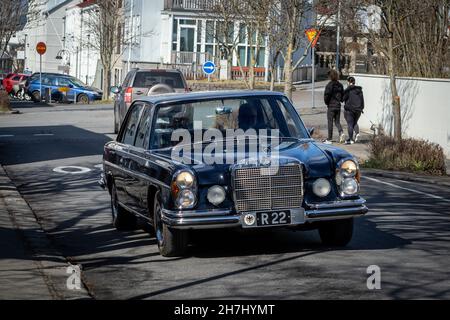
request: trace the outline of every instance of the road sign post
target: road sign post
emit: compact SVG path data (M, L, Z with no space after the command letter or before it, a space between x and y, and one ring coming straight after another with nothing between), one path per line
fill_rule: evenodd
M307 37L310 42L311 46L312 60L311 68L312 86L312 109L315 109L315 47L318 41L320 35L320 31L316 29L312 28L311 29L307 29L305 32Z
M208 82L210 82L210 76L216 71L216 67L213 61L207 61L203 64L202 68L203 72L208 76Z
M43 42L39 42L36 46L36 50L40 57L40 100L42 100L42 54L43 56L46 52L46 48L47 50L46 44Z

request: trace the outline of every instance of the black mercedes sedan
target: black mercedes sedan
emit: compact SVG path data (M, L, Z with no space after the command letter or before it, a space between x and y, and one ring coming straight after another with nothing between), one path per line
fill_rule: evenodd
M360 194L360 168L354 157L344 150L317 142L311 138L313 129L307 129L299 115L287 97L280 93L261 91L220 91L185 94L166 94L147 97L134 101L127 113L116 140L105 144L103 159L104 170L100 184L111 193L112 223L119 230L135 228L138 220L143 221L154 230L161 256L179 256L185 254L188 244L188 235L192 230L211 228L240 228L246 230L258 228L290 228L296 230L318 229L322 242L328 246L346 246L352 238L354 218L369 212Z

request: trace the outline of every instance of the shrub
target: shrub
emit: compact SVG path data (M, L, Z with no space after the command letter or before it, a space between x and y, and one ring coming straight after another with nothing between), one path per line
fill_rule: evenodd
M399 142L388 136L381 135L374 138L370 144L370 154L369 159L365 165L366 167L390 170L417 172L422 172L433 175L446 175L445 157L443 149L440 145L423 140L409 139L404 139Z

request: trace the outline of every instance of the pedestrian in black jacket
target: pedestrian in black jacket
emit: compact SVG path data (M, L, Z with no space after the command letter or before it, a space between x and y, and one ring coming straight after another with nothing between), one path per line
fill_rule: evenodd
M345 110L344 115L348 125L348 139L345 144L352 144L358 141L359 137L359 130L358 121L364 109L364 98L363 94L362 87L355 85L355 77L348 77L348 88L344 91L343 100L345 104L344 108ZM354 140L353 137L354 133L356 135Z
M332 144L333 132L333 121L336 126L338 130L339 134L339 142L343 143L345 138L343 129L340 123L341 105L342 100L344 92L343 85L339 81L339 73L335 70L331 70L329 73L330 82L328 84L325 89L324 97L324 101L328 108L327 112L328 128L328 138L322 142L326 144Z

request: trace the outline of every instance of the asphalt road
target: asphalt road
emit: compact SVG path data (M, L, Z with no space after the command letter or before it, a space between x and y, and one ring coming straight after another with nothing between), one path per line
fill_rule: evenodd
M119 232L114 230L110 223L109 195L97 185L100 169L102 146L113 137L113 109L108 105L86 106L27 107L18 107L24 114L0 116L0 161L61 252L82 265L84 279L94 297L100 299L223 299L245 298L254 299L415 299L419 298L450 299L450 191L438 186L367 177L363 179L362 192L370 208L369 215L357 219L354 238L347 248L338 250L322 247L317 232L271 231L244 233L234 231L204 232L195 234L193 244L186 258L164 258L159 255L155 241L145 231ZM375 264L381 268L381 290L369 290L366 285L367 267ZM54 172L60 166L78 166L91 170L80 174ZM8 252L0 251L0 257Z

